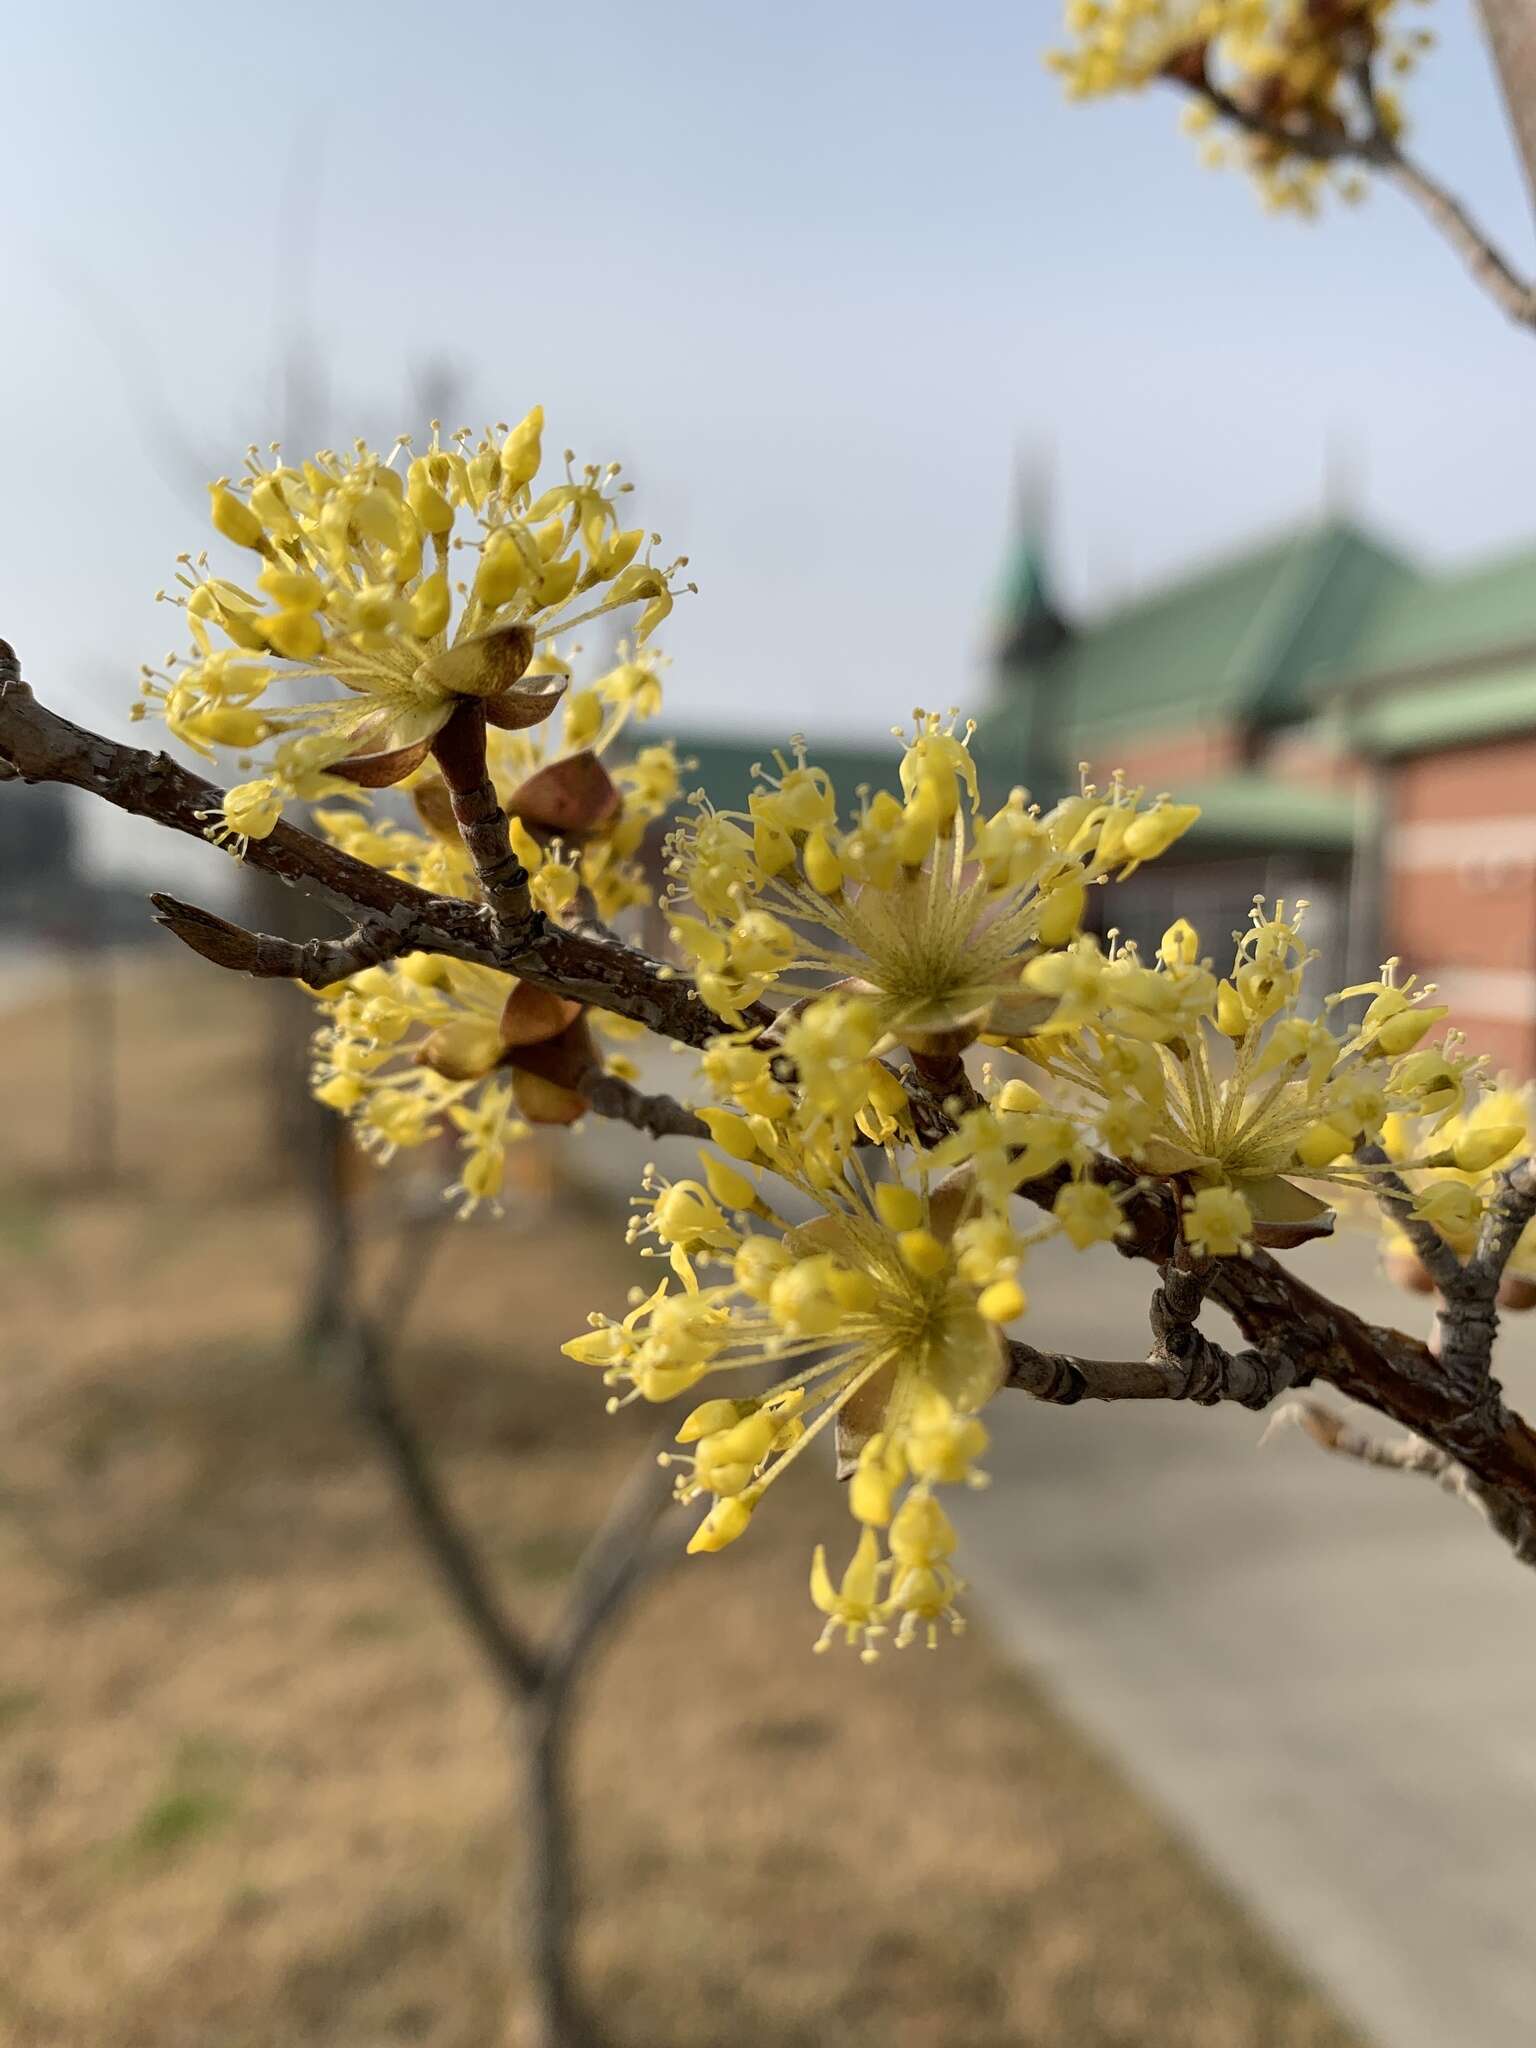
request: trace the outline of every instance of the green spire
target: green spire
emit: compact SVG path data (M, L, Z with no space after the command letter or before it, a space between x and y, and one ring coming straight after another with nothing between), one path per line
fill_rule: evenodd
M1005 670L1036 661L1056 651L1071 631L1055 602L1046 565L1046 535L1049 501L1049 472L1043 460L1020 461L1016 470L1014 536L999 584L994 645L997 664Z

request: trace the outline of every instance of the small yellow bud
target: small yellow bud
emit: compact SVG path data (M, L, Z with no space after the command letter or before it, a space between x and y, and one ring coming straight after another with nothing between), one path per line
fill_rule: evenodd
M1240 997L1230 982L1223 980L1218 987L1216 1013L1217 1028L1224 1035L1234 1040L1240 1040L1248 1033L1249 1017Z
M736 1283L749 1298L759 1302L768 1302L775 1282L792 1264L792 1255L779 1239L756 1235L744 1238L733 1259L733 1275Z
M751 1163L759 1158L758 1148L750 1128L745 1119L728 1111L706 1108L698 1112L700 1119L706 1126L714 1143L730 1156L743 1163Z
M978 1312L989 1322L1002 1324L1013 1320L1024 1313L1027 1303L1023 1289L1011 1277L994 1281L979 1294L977 1301Z
M874 1193L875 1206L882 1222L893 1232L909 1232L917 1230L922 1223L923 1203L916 1191L895 1183L883 1183L876 1186Z
M1123 841L1124 852L1131 860L1142 861L1156 857L1166 851L1200 816L1198 805L1163 803L1135 817L1126 828Z
M895 1471L885 1453L886 1438L882 1434L871 1438L860 1454L850 1485L849 1506L853 1517L867 1526L884 1527L890 1522L895 1488L898 1482L899 1464Z
M451 608L451 595L446 571L438 570L426 578L412 594L408 604L409 625L413 636L428 640L443 630L449 619Z
M686 1445L732 1427L755 1409L755 1403L717 1397L704 1402L691 1411L676 1432L674 1441Z
M423 531L433 535L446 535L453 527L455 516L453 505L431 479L429 459L422 456L411 463L407 488L407 503Z
M309 611L317 609L324 600L324 590L318 578L306 572L293 570L269 562L259 571L257 585L282 608Z
M1037 930L1041 944L1048 947L1064 946L1078 932L1086 907L1086 887L1080 880L1070 880L1059 884L1044 898L1040 910Z
M1006 1113L1030 1113L1043 1108L1043 1098L1031 1085L1021 1079L1013 1079L1004 1084L996 1100L996 1107Z
M210 507L212 524L219 533L237 545L259 551L266 542L261 522L250 506L221 483L210 486Z
M1391 1057L1399 1057L1413 1050L1433 1026L1448 1014L1447 1006L1420 1005L1405 1008L1382 1024L1375 1036L1374 1047Z
M1164 932L1158 951L1160 960L1169 968L1196 966L1198 962L1199 939L1195 928L1185 919L1179 918Z
M1466 1237L1474 1229L1482 1213L1482 1203L1473 1189L1458 1180L1435 1183L1417 1195L1414 1202L1414 1213L1448 1235Z
M874 1281L868 1273L851 1267L833 1266L827 1277L828 1290L840 1308L851 1314L867 1314L874 1306L878 1298L878 1291Z
M1349 1133L1325 1120L1320 1120L1309 1127L1296 1142L1296 1157L1302 1166L1321 1169L1331 1164L1352 1147Z
M822 895L831 896L840 892L843 880L843 869L824 832L818 828L807 837L803 852L803 861L806 877L812 888Z
M755 1503L748 1495L740 1493L733 1496L717 1499L690 1538L687 1548L689 1554L717 1552L738 1539L747 1530Z
M313 1091L316 1099L332 1109L343 1112L351 1109L362 1099L366 1091L363 1083L353 1075L337 1074L318 1086Z
M581 565L579 556L574 553L563 559L549 563L544 569L538 585L537 600L540 606L553 607L563 604L573 590L580 575Z
M716 1158L704 1155L702 1163L707 1185L717 1201L729 1208L750 1210L756 1202L756 1190L746 1177Z
M919 1228L900 1233L897 1244L903 1260L914 1273L923 1278L933 1277L945 1267L948 1255L943 1245L927 1230Z
M311 610L287 609L262 622L263 636L273 651L289 659L300 661L312 660L324 647L324 634L319 620Z
M1521 1126L1508 1125L1477 1128L1465 1132L1454 1141L1453 1150L1456 1166L1464 1172L1475 1173L1484 1171L1503 1159L1525 1139L1525 1132Z
M474 582L474 596L485 609L494 610L506 603L521 590L528 577L528 565L517 543L505 528L496 528L487 536Z
M504 485L510 492L530 482L537 473L541 460L541 440L544 423L544 412L541 405L533 407L504 440L501 451L501 461Z

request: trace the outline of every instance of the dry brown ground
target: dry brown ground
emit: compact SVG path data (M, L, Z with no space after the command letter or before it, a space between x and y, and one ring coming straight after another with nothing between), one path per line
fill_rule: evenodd
M8 1020L0 1100L0 1404L0 2039L19 2048L366 2048L399 2042L465 2048L503 2039L518 1824L502 1707L404 1534L376 1458L339 1389L297 1369L287 1343L303 1250L303 1208L272 1176L248 1005L227 985L194 971L130 995L124 1148L136 1177L117 1193L80 1196L47 1185L66 1152L59 1107L69 1056L57 1006ZM1055 2048L1346 2048L1352 2038L1117 1776L975 1632L936 1655L812 1659L804 1570L811 1541L847 1527L820 1474L807 1471L742 1547L689 1563L649 1593L591 1684L580 1742L585 1972L620 2048L989 2048L1049 2042ZM604 1418L594 1382L554 1352L587 1305L619 1301L629 1273L613 1232L568 1209L532 1223L452 1233L402 1361L412 1404L512 1597L529 1616L545 1612L645 1424Z

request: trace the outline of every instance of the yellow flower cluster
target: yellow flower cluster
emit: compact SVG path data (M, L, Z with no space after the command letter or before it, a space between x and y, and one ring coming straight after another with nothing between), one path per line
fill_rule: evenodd
M516 426L473 437L467 429L416 454L404 438L383 457L360 441L349 455L324 452L296 466L250 452L245 478L211 486L211 518L218 534L252 561L253 583L213 572L206 555L181 558L175 593L161 593L184 610L195 651L144 674L139 711L155 708L178 737L205 753L220 745L248 753L271 743L270 772L230 792L221 827L236 842L270 833L286 797L320 798L350 784L378 788L418 768L457 704L477 701L492 726L515 732L543 722L566 686L564 666L544 651L554 636L598 615L639 606L634 640L642 645L671 608L680 561L664 568L652 562L643 528L621 526L618 465L575 471L568 453L564 479L538 489L544 415L537 407ZM320 677L338 683L344 693L317 702L274 702L270 692L281 681Z
M363 1146L387 1162L399 1150L419 1147L450 1130L457 1130L463 1157L459 1180L450 1188L465 1215L482 1201L494 1201L504 1182L506 1149L534 1124L569 1125L584 1115L591 1081L602 1071L628 1073L628 1062L604 1055L594 1039L589 1016L581 1004L488 968L435 955L417 954L362 972L320 994L328 1019L316 1035L313 1086L317 1099L350 1118ZM599 1014L594 1021L617 1037L632 1034L625 1021Z
M867 1655L894 1620L898 1644L957 1621L952 1531L931 1490L942 1483L979 1483L976 1466L988 1439L976 1413L1001 1385L1007 1366L998 1327L1025 1306L1015 1275L1026 1247L975 1173L934 1177L945 1162L929 1154L909 1180L873 1179L859 1150L834 1169L787 1140L771 1115L720 1121L729 1156L703 1155L703 1179L666 1182L652 1171L632 1235L658 1239L672 1272L618 1322L594 1314L589 1332L563 1347L574 1360L599 1367L621 1398L664 1402L722 1375L777 1376L767 1391L709 1398L686 1417L677 1434L678 1498L709 1503L688 1548L716 1551L743 1535L761 1498L804 1447L833 1426L851 1512L863 1529L849 1570L834 1589L821 1550L816 1553L811 1594L828 1619L823 1644L838 1630ZM760 1183L766 1169L819 1212L811 1222L791 1222L773 1206Z
M1483 1086L1480 1063L1462 1054L1452 1033L1438 1047L1423 1043L1447 1012L1410 983L1399 986L1390 962L1379 980L1326 997L1321 1015L1308 1013L1303 977L1312 958L1300 939L1303 906L1267 908L1259 901L1224 979L1200 956L1197 932L1182 919L1165 932L1155 965L1144 964L1132 948L1104 950L1087 937L1026 967L1025 985L1055 998L1047 1023L1016 1047L1075 1104L1101 1148L1143 1171L1179 1179L1188 1189L1185 1230L1196 1252L1227 1256L1249 1243L1293 1245L1332 1226L1327 1203L1293 1185L1291 1176L1369 1189L1374 1169L1354 1155L1411 1117L1440 1150L1450 1121L1476 1102ZM1342 1005L1365 998L1365 1009L1351 1025L1337 1021Z
M818 1435L833 1441L858 1537L838 1575L818 1547L810 1579L825 1646L840 1636L865 1656L957 1627L956 1537L936 1489L981 1482L982 1409L1008 1376L1004 1327L1026 1311L1022 1269L1030 1246L1055 1232L1083 1251L1126 1233L1117 1182L1142 1174L1177 1191L1188 1246L1210 1258L1303 1241L1332 1226L1332 1209L1298 1180L1366 1192L1383 1169L1361 1152L1381 1146L1411 1183L1416 1209L1462 1251L1472 1244L1494 1170L1530 1137L1528 1101L1488 1088L1430 996L1395 973L1309 1004L1300 906L1258 904L1222 975L1180 919L1151 959L1088 934L1089 893L1167 851L1199 813L1111 778L1042 809L1017 789L996 809L983 802L967 726L918 710L889 789L857 791L852 811L797 741L733 813L699 795L668 846L670 929L719 1028L700 1056L709 1139L697 1179L647 1178L632 1233L670 1268L659 1286L563 1347L626 1400L666 1402L717 1382L677 1429L676 1496L703 1507L689 1549L714 1552L742 1536L765 1492ZM214 526L258 562L250 590L188 559L178 580L196 654L146 678L143 697L195 748L270 749L270 772L230 793L218 830L239 840L270 832L287 795L322 801L316 825L349 854L444 895L474 899L478 882L431 748L444 727L479 738L537 909L550 918L615 917L649 899L640 843L678 795L678 763L666 745L615 757L619 735L660 707L660 658L644 643L671 606L674 574L643 557L641 530L619 526L617 470L588 469L539 492L541 414L508 431L284 466L253 462L243 485L213 487ZM434 953L373 965L321 992L313 1086L381 1156L456 1137L460 1212L497 1199L509 1145L533 1124L575 1122L606 1065L592 1026L622 1038L638 1028L538 984ZM1192 35L1311 108L1329 104L1326 65L1308 88L1292 42L1381 29L1388 2L1095 0L1074 10L1085 91L1183 68ZM578 685L568 628L629 605L642 610L613 667ZM326 676L342 688L325 702L279 703L269 694L283 676ZM1029 1075L983 1069L979 1096L957 1063L978 1042L1023 1062ZM1024 1184L1051 1207L1023 1231L1014 1202ZM912 1096L885 1056L900 1047L922 1079ZM1536 1225L1516 1269L1536 1277ZM368 796L399 783L395 810Z
M703 799L670 848L672 931L712 1009L732 1024L768 993L799 1002L832 988L857 1001L874 1054L897 1042L917 1053L955 1053L980 1036L1014 1036L1048 1008L1022 985L1023 966L1041 949L1064 945L1081 926L1089 887L1164 852L1199 813L1161 798L1149 807L1117 781L1101 792L1091 785L1042 814L1018 789L991 815L983 810L967 732L921 710L900 764L900 791L861 792L857 815L842 825L833 781L798 750L758 783L743 814L716 811Z
M1224 123L1208 87L1268 132L1240 128L1234 144L1208 138L1204 160L1216 167L1235 159L1253 175L1266 205L1312 214L1330 186L1349 200L1364 193L1358 174L1287 146L1285 134L1344 141L1374 115L1391 134L1401 129L1401 115L1394 94L1375 86L1373 111L1363 107L1356 82L1364 63L1400 76L1410 72L1434 37L1426 30L1401 28L1405 0L1068 0L1064 22L1070 42L1047 58L1074 98L1138 90L1160 79L1179 83L1198 94L1187 109L1185 126L1201 136Z
M1473 1251L1496 1174L1518 1155L1531 1151L1533 1127L1532 1087L1516 1088L1504 1079L1429 1130L1411 1116L1392 1115L1383 1126L1382 1144L1414 1192L1416 1216L1432 1224L1462 1259ZM1536 1222L1526 1227L1506 1268L1501 1301L1504 1306L1530 1307L1536 1295ZM1404 1230L1390 1219L1383 1217L1387 1269L1407 1285L1427 1289L1430 1283Z

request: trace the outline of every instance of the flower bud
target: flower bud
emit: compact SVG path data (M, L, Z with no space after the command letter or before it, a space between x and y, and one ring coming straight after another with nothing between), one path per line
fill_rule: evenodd
M501 461L503 488L510 493L532 481L538 470L541 460L541 440L544 423L543 406L534 406L509 433L502 444Z
M260 551L266 545L264 532L260 520L250 507L224 484L210 485L210 508L212 524L219 533L237 545Z
M1057 885L1042 900L1037 928L1040 942L1045 947L1065 946L1079 929L1086 907L1086 888L1080 880L1070 879Z

